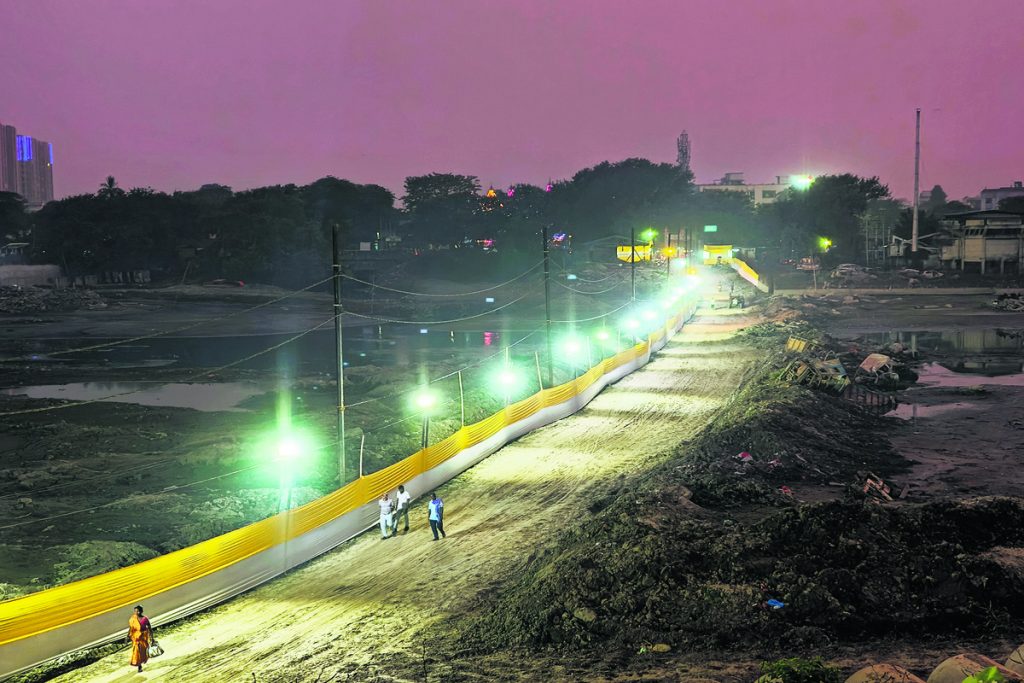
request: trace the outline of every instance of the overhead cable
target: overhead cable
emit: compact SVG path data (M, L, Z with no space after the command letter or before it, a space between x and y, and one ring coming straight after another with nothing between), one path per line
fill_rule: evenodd
M319 324L272 346L221 366L215 368L202 370L179 380L155 383L155 387L176 382L188 382L215 373L225 370L276 350L332 323L337 318L336 314ZM9 411L0 413L0 417L47 412L57 410L107 401L114 398L118 398L143 392L149 390L152 386L145 387L82 401L70 402L37 408Z
M430 293L409 291L380 285L370 282L348 275L342 275L343 278L375 288L384 290L413 296L434 297L462 297L480 294L492 291L504 287L517 281L536 270L543 265L543 261L540 261L527 270L511 279L496 285L483 289L465 292L455 293Z
M242 310L212 318L202 319L181 327L120 340L53 352L44 355L51 356L58 356L118 346L181 332L196 328L211 322L217 322L240 316L280 302L332 280L333 275L298 290L292 291L285 295ZM32 355L19 357L1 358L0 362L13 362L33 359Z

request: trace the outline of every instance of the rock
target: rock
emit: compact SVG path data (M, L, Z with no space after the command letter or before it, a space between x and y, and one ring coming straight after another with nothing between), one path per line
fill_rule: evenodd
M17 508L22 509L33 506L33 499L29 497L17 498Z
M667 644L663 643L659 643L651 646L651 652L660 653L666 653L671 651L671 646Z
M886 663L866 666L846 679L846 683L887 683L891 682L910 683L925 683L922 679L904 668Z
M927 683L961 683L967 677L978 673L992 667L996 667L999 673L1003 675L1008 681L1020 681L1024 679L1012 671L1000 665L995 661L985 656L974 653L969 653L951 657L941 663L928 677Z
M573 616L578 619L589 624L597 620L597 615L595 611L591 609L583 607L584 608L578 608L573 611Z

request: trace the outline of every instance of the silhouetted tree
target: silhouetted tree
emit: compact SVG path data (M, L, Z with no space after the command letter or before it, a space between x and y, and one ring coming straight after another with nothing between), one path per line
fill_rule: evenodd
M122 197L125 193L122 189L118 187L116 180L113 176L107 176L106 180L101 184L97 194L97 196L103 199L110 199Z

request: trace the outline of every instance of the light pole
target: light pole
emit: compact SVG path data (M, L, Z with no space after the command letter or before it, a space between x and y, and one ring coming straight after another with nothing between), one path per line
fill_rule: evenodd
M414 400L416 407L422 411L423 420L422 421L421 443L423 449L427 449L429 442L429 424L431 412L437 403L437 398L436 394L427 388L423 388L415 395Z

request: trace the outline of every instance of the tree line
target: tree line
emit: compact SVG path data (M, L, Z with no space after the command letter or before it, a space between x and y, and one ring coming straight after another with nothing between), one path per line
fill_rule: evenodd
M332 227L336 222L343 230L344 248L354 249L367 242L382 248L389 243L416 250L476 248L486 240L501 253L534 253L539 250L541 229L571 234L575 245L605 239L612 242L653 227L662 234L717 225L716 242L771 248L783 255L812 253L822 236L830 238L836 259L855 260L863 251L863 220L870 211L883 211L900 235L910 218L877 177L864 178L849 174L821 176L806 190L790 190L774 203L754 208L751 197L741 192L698 192L690 172L674 165L635 158L614 163L604 162L544 187L520 183L507 188L483 188L476 176L440 172L406 178L401 208L392 191L328 176L305 186L279 185L236 192L223 185L205 185L197 191L164 193L145 188L122 189L111 176L95 192L52 201L36 213L26 213L19 196L0 192L0 232L8 241L27 240L32 263L56 263L72 275L114 270L151 269L158 277L187 279L220 278L250 280L292 286L309 280L310 274L328 272ZM922 219L922 235L943 212L968 208L949 201L937 186Z

